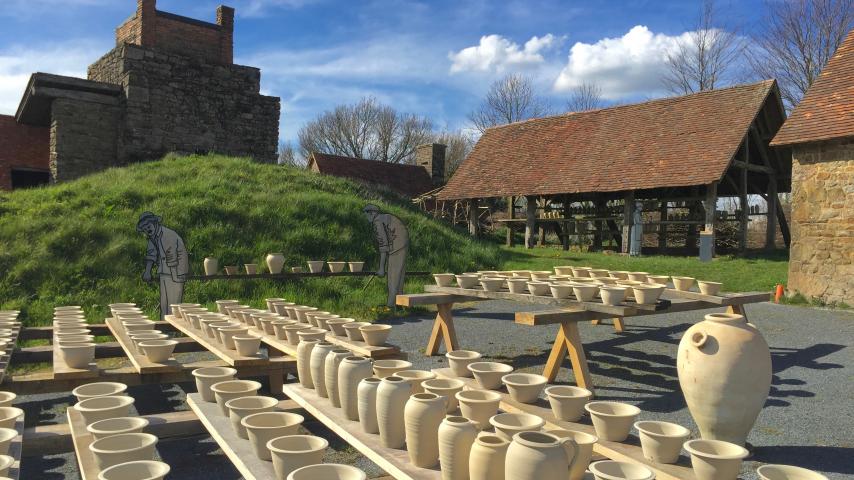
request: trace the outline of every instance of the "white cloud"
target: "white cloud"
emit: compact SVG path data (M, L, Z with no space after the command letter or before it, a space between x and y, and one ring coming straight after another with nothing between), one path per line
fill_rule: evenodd
M665 68L667 54L689 35L685 33L678 36L652 33L646 26L639 25L632 28L620 38L604 38L592 44L578 42L571 47L567 63L556 79L553 86L557 92L568 91L584 83L594 83L602 89L603 96L609 99L617 99L623 97L656 95L662 91L661 78Z
M550 34L540 37L534 36L521 47L516 43L496 34L481 37L478 45L465 48L457 52L448 53L448 58L452 63L449 72L454 73L473 71L478 72L501 72L509 69L524 68L543 63L545 59L541 53L558 45L563 40Z

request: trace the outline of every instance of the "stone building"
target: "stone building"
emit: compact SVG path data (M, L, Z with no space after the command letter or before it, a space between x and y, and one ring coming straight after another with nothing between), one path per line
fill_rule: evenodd
M827 64L823 71L772 141L773 146L792 148L792 236L788 280L788 291L831 303L844 303L854 306L854 31L852 31Z
M260 95L260 69L233 63L234 8L223 6L217 7L215 24L156 10L156 0L138 0L136 13L116 29L116 47L89 66L86 79L39 73L32 74L14 118L16 126L10 126L9 117L0 118L0 145L15 145L14 149L0 154L0 188L10 188L43 180L60 181L71 179L110 167L159 158L168 152L191 153L214 152L237 156L249 156L261 162L275 163L276 159L280 98Z

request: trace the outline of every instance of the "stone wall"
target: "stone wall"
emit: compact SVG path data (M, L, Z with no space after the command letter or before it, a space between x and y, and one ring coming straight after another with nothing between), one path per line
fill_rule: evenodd
M14 168L43 171L49 169L49 128L18 124L13 116L0 115L0 190L8 190L12 188L12 182L11 173Z
M50 135L50 170L54 181L67 181L116 165L118 126L121 115L121 107L64 98L58 98L52 101Z
M793 147L791 246L789 268L788 289L810 298L816 298L828 303L844 303L854 306L854 139L817 143Z

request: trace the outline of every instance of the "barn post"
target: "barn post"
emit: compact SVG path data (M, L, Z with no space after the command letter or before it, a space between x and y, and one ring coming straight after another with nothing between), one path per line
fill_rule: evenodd
M469 201L468 229L471 236L476 237L478 236L478 207L479 199L475 198Z
M513 230L514 222L510 221L511 222L507 222L506 246L510 247L514 246L514 232ZM515 217L515 206L514 202L515 198L514 196L507 197L508 207L508 219L512 221Z
M666 200L662 200L659 207L660 221L658 233L658 245L659 253L662 254L666 251L667 247L667 224L663 222L667 222L668 203Z
M535 196L526 196L527 203L526 210L525 242L525 248L530 249L534 247L534 230L536 226L536 211L537 209Z
M633 218L634 198L635 192L632 190L628 190L624 195L624 208L623 213L622 236L621 252L625 254L629 253L631 238L631 231Z
M777 181L775 173L771 173L768 178L767 203L767 212L765 249L770 251L775 249L775 245L777 225L777 212L779 200L777 190Z
M705 232L711 232L711 239L710 250L708 257L711 258L715 256L715 219L717 200L717 191L718 181L714 181L706 186L706 192L704 204L705 214ZM703 256L701 252L701 259Z
M561 198L562 198L562 214L564 221L562 231L562 247L564 251L568 251L570 243L570 225L569 220L571 216L570 203L568 194L564 194Z
M748 170L747 166L750 162L749 149L749 143L745 136L744 147L744 161L745 165L741 167L739 187L739 203L741 210L739 232L739 250L742 252L746 251L747 247L749 217L748 196Z

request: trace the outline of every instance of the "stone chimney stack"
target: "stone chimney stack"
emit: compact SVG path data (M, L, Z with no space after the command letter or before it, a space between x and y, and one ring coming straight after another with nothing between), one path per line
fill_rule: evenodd
M446 170L445 163L446 145L435 143L421 145L416 148L416 164L425 168L432 179L434 187L439 187L445 185L445 174Z
M220 42L220 54L221 62L225 64L233 64L233 39L234 19L235 9L231 7L220 5L216 11L216 23L222 27Z

